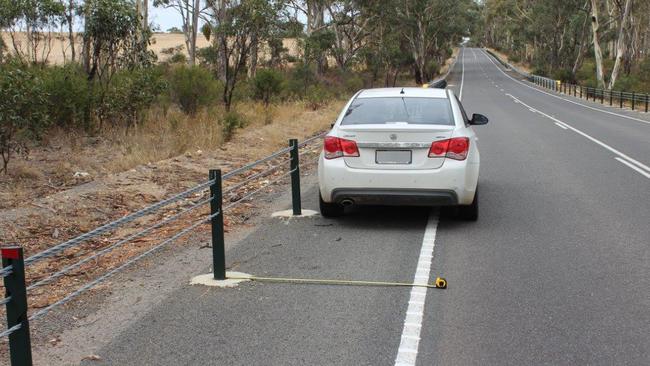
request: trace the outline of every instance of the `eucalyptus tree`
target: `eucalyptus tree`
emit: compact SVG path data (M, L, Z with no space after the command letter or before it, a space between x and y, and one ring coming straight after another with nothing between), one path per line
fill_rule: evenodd
M51 50L52 32L60 25L63 18L65 7L59 1L51 0L0 0L0 27L9 34L14 55L24 62L37 63L47 63ZM19 35L24 33L24 39Z
M205 13L208 8L208 5L202 4L201 0L154 0L153 5L157 7L161 7L175 10L180 15L185 44L188 55L188 63L194 66L196 62L197 38L199 30L198 24L199 26L200 15Z
M212 10L210 20L211 33L214 38L212 49L206 52L208 62L217 65L224 82L223 95L223 102L226 110L230 111L233 99L233 94L239 77L242 71L245 70L250 59L254 41L259 42L264 42L273 36L281 23L281 11L285 5L280 1L254 0L208 0ZM256 34L255 38L250 36Z

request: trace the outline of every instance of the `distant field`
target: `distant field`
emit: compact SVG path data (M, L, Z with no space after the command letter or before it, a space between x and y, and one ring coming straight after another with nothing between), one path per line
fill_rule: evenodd
M47 58L50 64L62 64L71 58L71 48L67 33L54 33L49 47L40 46L38 51L40 55L49 54ZM182 34L156 33L153 37L150 49L155 52L158 57L159 61L163 61L169 56L162 54L163 50L179 46L183 46L182 52L187 54L184 38ZM297 56L298 48L295 39L284 39L284 47L288 49L291 55ZM197 41L197 48L209 47L210 43L203 35L199 35ZM8 48L9 52L13 52L12 40L7 32L2 32L2 36ZM16 44L24 49L26 42L24 34L20 33L16 35ZM81 37L77 35L75 45L77 54L79 54L81 47ZM262 53L259 57L263 57ZM39 55L39 59L43 58Z

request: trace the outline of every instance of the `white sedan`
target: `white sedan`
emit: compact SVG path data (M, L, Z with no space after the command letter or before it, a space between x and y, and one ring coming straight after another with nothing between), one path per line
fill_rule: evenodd
M480 158L472 125L483 125L489 121L484 115L475 114L469 120L460 102L451 90L422 88L380 88L363 90L355 94L343 109L324 141L324 147L320 156L318 169L320 196L320 210L323 216L332 217L343 214L345 206L362 205L458 206L458 214L462 219L473 220L478 219L478 182Z

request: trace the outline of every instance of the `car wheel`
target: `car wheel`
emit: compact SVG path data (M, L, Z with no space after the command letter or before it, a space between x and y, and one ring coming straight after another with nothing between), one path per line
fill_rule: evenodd
M325 203L319 193L319 206L322 217L338 217L344 214L344 207L336 203Z
M472 221L477 221L479 212L479 206L478 204L479 200L479 196L478 187L477 187L473 201L470 205L462 205L458 207L458 217L463 220Z

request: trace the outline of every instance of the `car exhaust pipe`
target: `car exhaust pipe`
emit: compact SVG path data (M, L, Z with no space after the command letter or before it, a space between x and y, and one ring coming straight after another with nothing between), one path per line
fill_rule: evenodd
M350 199L344 199L341 201L341 205L345 207L350 206L352 206L354 203L354 201Z

